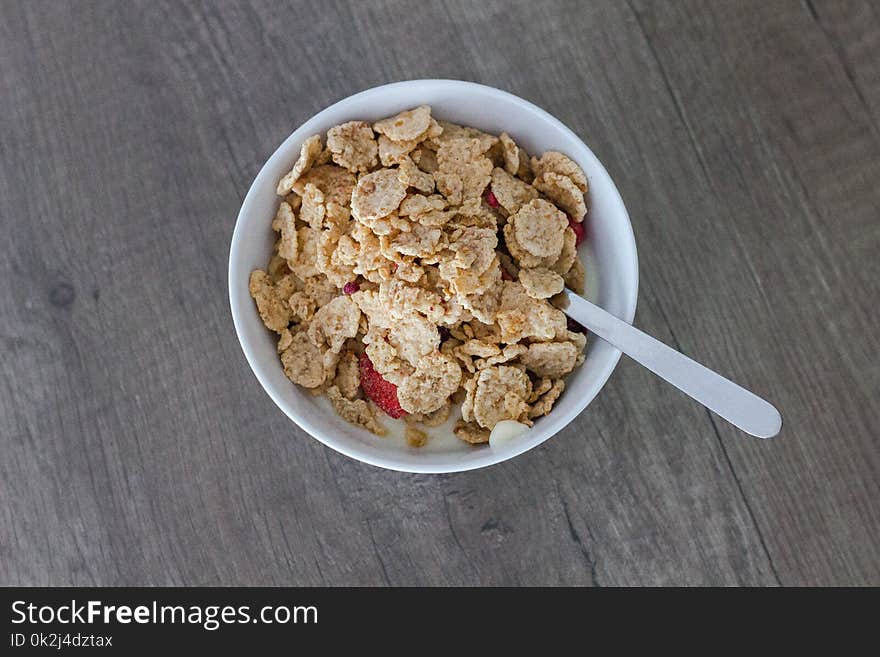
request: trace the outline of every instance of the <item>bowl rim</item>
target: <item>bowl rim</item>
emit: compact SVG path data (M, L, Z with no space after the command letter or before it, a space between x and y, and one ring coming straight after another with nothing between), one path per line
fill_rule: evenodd
M483 456L468 462L443 465L432 463L418 464L397 462L358 448L356 444L336 439L305 415L293 414L261 373L257 358L251 347L243 337L242 323L244 310L236 297L235 290L240 283L241 268L233 257L240 249L244 234L245 217L250 214L260 187L275 161L283 157L291 142L295 142L306 132L305 128L326 114L344 105L353 104L370 96L406 87L429 86L454 86L465 92L478 90L516 104L532 112L581 145L593 159L596 167L611 184L611 189L622 212L624 238L627 243L628 267L633 274L631 282L626 288L625 311L620 318L632 324L636 311L639 282L638 254L634 234L628 212L618 189L604 165L585 142L571 129L544 109L512 93L483 84L462 80L437 78L405 80L368 88L339 100L314 114L300 125L279 145L262 166L250 186L237 216L230 243L227 281L230 309L238 341L252 372L268 396L285 415L310 436L330 448L346 456L370 465L399 472L426 474L437 474L461 472L488 467L514 458L542 444L567 426L590 405L605 385L619 362L621 352L611 346L612 356L592 387L594 392L554 430L534 444L524 443L508 453L502 454L487 448Z

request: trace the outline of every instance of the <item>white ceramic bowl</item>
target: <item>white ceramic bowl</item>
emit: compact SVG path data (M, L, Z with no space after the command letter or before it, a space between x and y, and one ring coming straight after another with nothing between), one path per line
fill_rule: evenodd
M544 442L562 429L590 404L617 365L620 352L597 338L588 342L586 362L568 377L565 391L549 415L538 420L528 433L500 448L467 445L451 435L451 420L445 428L432 429L428 446L410 449L400 437L379 438L340 419L325 398L313 396L285 378L276 351L276 337L263 326L247 289L250 271L266 266L275 237L270 225L279 201L275 194L276 182L291 168L298 155L301 143L310 135L322 133L334 125L356 119L371 121L423 104L430 104L436 117L498 134L504 130L532 155L555 149L571 157L583 168L589 180L588 250L581 246L590 284L589 296L612 314L631 322L635 313L638 283L637 254L630 221L618 190L597 157L572 131L548 113L529 102L508 93L478 84L452 80L412 80L369 89L340 101L314 116L285 140L259 172L242 205L233 234L229 260L229 293L233 320L244 353L262 387L289 418L325 445L360 461L394 470L424 473L456 472L483 467L510 459ZM383 423L390 428L397 422L383 417Z

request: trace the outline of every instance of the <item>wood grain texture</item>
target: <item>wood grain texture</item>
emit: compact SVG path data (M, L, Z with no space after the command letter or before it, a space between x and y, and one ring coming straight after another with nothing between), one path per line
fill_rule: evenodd
M880 256L880 21L872 2L549 2L55 3L49 13L33 2L0 2L0 345L0 584L104 585L700 584L735 585L880 584L880 370L876 367ZM624 359L596 402L560 435L527 455L485 470L449 476L402 475L362 465L322 447L285 419L250 375L230 322L225 280L228 245L240 201L264 160L297 125L334 100L376 84L417 77L459 77L501 87L540 104L580 134L608 167L628 205L640 250L639 326L779 404L786 422L779 440L749 440L632 363Z

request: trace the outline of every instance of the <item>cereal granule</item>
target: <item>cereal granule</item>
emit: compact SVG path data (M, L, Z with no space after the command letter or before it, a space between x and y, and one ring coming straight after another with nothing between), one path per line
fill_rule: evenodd
M428 437L427 433L407 423L405 430L405 439L408 445L415 448L422 447L427 443Z
M422 446L430 439L422 427L441 425L460 406L455 435L474 446L488 442L491 429L502 419L529 424L550 412L565 388L565 378L584 361L585 335L570 332L560 304L564 285L583 293L584 267L577 255L579 225L587 211L588 178L572 159L554 150L533 158L506 132L497 137L471 127L435 120L427 104L371 123L354 119L305 140L295 163L278 184L279 206L271 225L278 237L265 270L253 271L248 286L264 325L278 335L277 353L289 380L327 398L341 417L380 436L386 432L379 419L381 413L406 418L406 441L413 446Z
M481 427L471 422L458 422L453 430L456 436L460 439L471 444L483 444L489 442L490 430Z

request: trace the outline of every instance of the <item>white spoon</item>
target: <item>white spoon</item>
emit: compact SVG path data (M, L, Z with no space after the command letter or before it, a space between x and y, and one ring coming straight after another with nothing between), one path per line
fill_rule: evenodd
M778 434L782 425L781 415L774 406L752 393L614 316L566 288L566 293L570 303L565 313L589 330L746 433L759 438L770 438Z

